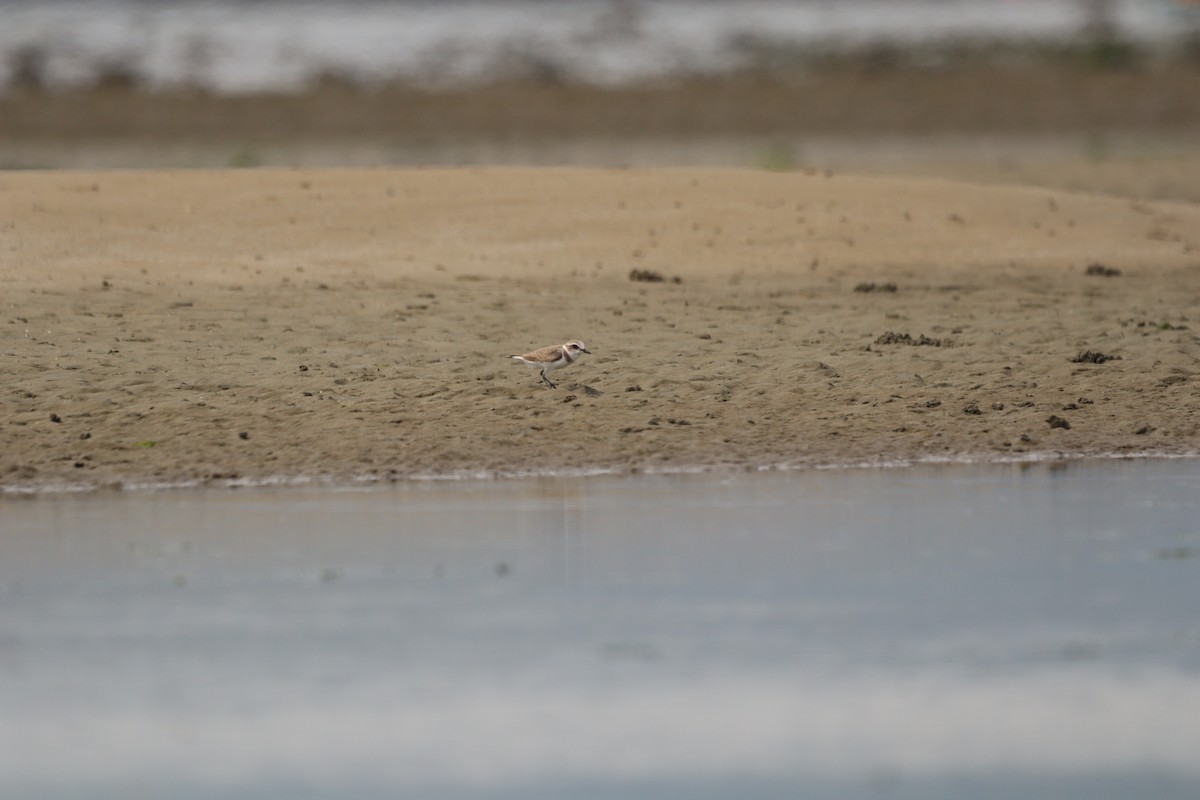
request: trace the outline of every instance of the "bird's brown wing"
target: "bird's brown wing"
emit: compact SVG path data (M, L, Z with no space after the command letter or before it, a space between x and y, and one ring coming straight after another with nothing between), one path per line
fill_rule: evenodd
M521 357L527 360L532 361L549 363L558 360L561 356L562 345L553 345L523 354Z

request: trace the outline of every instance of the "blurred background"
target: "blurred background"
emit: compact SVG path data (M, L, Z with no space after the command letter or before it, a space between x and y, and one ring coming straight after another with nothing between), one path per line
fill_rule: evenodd
M809 168L930 175L1200 201L1200 0L378 0L0 0L0 169L65 168L561 164L613 166L708 165L784 170Z

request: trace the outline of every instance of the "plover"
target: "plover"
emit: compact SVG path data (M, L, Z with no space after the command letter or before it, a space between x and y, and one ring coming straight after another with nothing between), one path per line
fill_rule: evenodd
M526 365L540 370L540 378L551 388L556 388L556 384L550 381L545 373L568 366L576 361L582 353L591 354L582 341L573 340L560 345L547 346L521 355L513 355L509 357Z

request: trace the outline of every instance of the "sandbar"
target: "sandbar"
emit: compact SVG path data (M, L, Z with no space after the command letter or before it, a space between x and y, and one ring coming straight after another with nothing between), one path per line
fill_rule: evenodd
M0 172L0 487L5 490L568 473L890 464L916 461L1192 454L1200 451L1200 206L1045 189L934 179L842 175L820 170L463 168L284 170ZM573 338L582 339L594 355L559 373L555 390L506 356Z

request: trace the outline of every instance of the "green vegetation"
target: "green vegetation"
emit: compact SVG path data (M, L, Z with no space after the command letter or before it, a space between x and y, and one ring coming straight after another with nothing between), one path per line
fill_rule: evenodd
M253 168L263 166L264 162L263 158L260 153L253 149L248 147L243 147L234 153L230 158L227 165L232 168Z
M794 147L786 142L777 141L769 144L759 153L758 166L764 170L785 172L795 170L798 165Z

